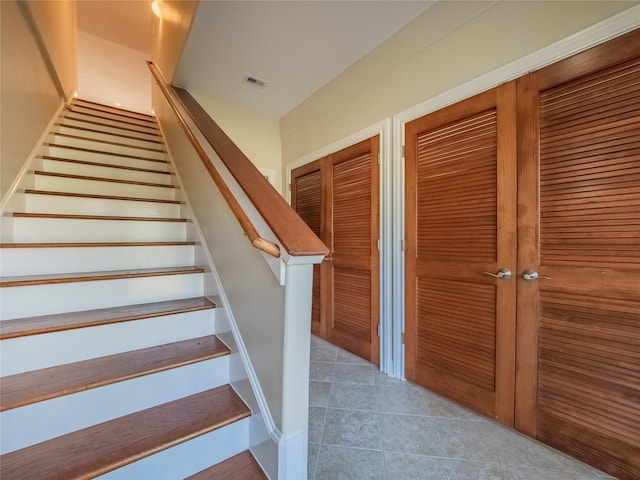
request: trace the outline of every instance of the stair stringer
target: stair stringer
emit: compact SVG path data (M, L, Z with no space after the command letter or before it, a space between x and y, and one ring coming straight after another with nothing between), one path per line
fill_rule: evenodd
M267 401L230 307L230 303L226 295L205 238L190 201L180 174L175 165L170 146L165 140L166 154L170 168L176 179L175 183L179 186L179 196L183 203L184 215L191 220L188 226L187 236L196 242L195 264L207 267L204 278L204 288L205 296L212 298L217 305L215 319L215 330L220 339L231 349L230 368L230 384L252 411L252 415L249 420L249 447L255 458L270 479L278 479L278 455L282 434L276 426L268 406ZM158 122L162 137L165 138L161 123Z

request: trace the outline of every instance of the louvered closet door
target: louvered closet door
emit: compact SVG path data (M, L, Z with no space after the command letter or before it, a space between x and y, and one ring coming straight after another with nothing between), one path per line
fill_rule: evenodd
M377 332L379 317L379 255L377 247L379 227L379 186L378 165L379 137L376 136L333 154L329 156L327 168L328 191L331 200L328 208L327 225L331 240L329 246L332 261L328 262L330 283L327 302L328 316L327 334L329 341L374 363L379 364L379 338Z
M501 279L493 277L502 269L515 271L516 150L515 135L515 86L512 82L406 124L405 136L406 174L405 182L406 198L406 303L406 375L408 379L505 423L513 424L515 312L515 279L506 275Z
M521 124L519 194L519 274L530 269L542 276L537 280L518 279L518 363L516 427L522 431L623 479L640 479L640 55L640 30L530 75L519 81L519 120Z
M317 236L327 244L327 239L323 238L322 219L323 198L322 191L321 159L292 170L291 181L291 190L292 206ZM325 291L321 286L324 282L326 261L321 264L316 264L313 268L313 281L311 327L312 334L326 338L326 317L324 306Z

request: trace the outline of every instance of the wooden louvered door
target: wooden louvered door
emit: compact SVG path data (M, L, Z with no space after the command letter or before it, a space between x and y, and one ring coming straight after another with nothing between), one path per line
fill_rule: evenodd
M640 479L640 55L640 30L518 79L518 110L519 132L518 328L516 428L530 435L623 479ZM528 280L521 278L523 270L535 271L542 277Z
M379 256L378 249L379 227L379 176L378 171L379 137L376 136L330 155L327 160L327 191L330 199L326 227L331 236L329 246L331 260L328 264L329 272L327 337L329 341L375 364L379 364L379 339L377 330L379 318Z
M317 236L326 243L325 232L322 226L323 216L322 212L324 195L322 193L323 188L321 171L322 161L317 160L291 171L291 198L292 206ZM313 272L311 329L313 334L326 339L326 319L325 308L326 302L325 298L326 294L325 289L321 287L326 276L326 262L314 265Z
M379 255L377 246L379 235L379 175L378 171L379 137L375 136L292 171L292 206L329 248L330 253L322 264L314 266L312 313L312 333L321 337L377 365L379 361L380 344L377 330L379 319Z
M515 309L515 279L507 276L501 279L493 277L500 269L514 270L516 257L515 82L502 86L408 123L405 130L406 252L405 274L406 348L406 378L507 424L513 424Z

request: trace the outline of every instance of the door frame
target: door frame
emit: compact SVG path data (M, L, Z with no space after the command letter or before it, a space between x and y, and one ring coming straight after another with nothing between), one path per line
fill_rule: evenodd
M521 58L493 70L477 78L436 95L429 99L355 133L338 140L296 159L285 166L284 196L290 202L291 170L378 134L380 135L380 235L381 239L380 262L380 370L394 378L404 379L404 189L404 129L406 123L514 79L624 34L639 27L640 6L639 4Z
M372 137L379 136L380 143L379 176L379 206L380 216L379 283L380 302L379 300L380 371L398 378L403 378L396 372L398 366L394 360L398 356L393 345L399 345L400 332L394 330L394 326L401 324L402 318L394 315L393 289L395 281L392 277L394 242L394 231L392 223L395 213L393 209L392 152L391 119L389 118L314 151L287 164L285 169L286 187L285 197L291 205L291 172L295 169Z
M640 5L637 5L552 44L467 82L439 94L425 101L392 116L393 125L392 154L391 166L392 170L393 251L391 255L393 262L393 295L394 325L394 340L393 351L398 355L394 357L394 377L404 379L404 261L404 217L405 213L404 202L405 193L404 178L404 165L405 125L414 120L493 88L499 85L593 47L638 28L640 25L636 19L640 17Z

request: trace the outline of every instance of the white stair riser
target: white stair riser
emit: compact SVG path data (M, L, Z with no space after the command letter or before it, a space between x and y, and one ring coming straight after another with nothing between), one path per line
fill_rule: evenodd
M93 180L89 180L41 175L35 175L35 188L39 190L44 190L60 192L82 193L100 195L131 196L136 197L169 200L175 200L175 188L169 187L139 185Z
M235 455L249 448L249 418L244 419L172 447L111 472L96 478L103 480L159 479L166 480L181 480Z
M146 125L142 126L134 123L125 123L93 114L89 114L82 112L69 112L65 114L65 119L67 115L71 118L81 120L88 122L96 122L101 124L113 126L119 128L123 128L148 134L157 135L159 134L157 128Z
M154 117L148 112L143 112L127 110L114 106L93 103L89 101L85 101L81 99L77 99L74 103L74 107L80 107L93 109L93 111L110 113L124 115L142 119L148 120Z
M89 390L2 412L0 418L3 427L2 442L2 453L15 450L84 428L145 409L149 408L228 383L228 356L217 358ZM4 434L11 431L11 435Z
M2 340L1 363L0 370L3 376L16 374L109 355L215 334L214 322L217 308L171 315L167 315L90 327L60 331L44 334L19 337Z
M86 128L96 130L101 130L102 132L117 135L122 135L135 137L148 140L159 140L160 137L157 131L150 133L139 132L128 128L121 128L117 126L107 126L95 123L97 121L104 124L97 119L92 121L74 117L64 117L59 119L59 125L66 125L74 127Z
M173 203L149 202L112 199L70 197L66 196L35 194L26 194L26 212L37 213L78 214L117 216L130 216L164 218L180 218L182 205Z
M40 285L0 288L0 300L2 304L2 320L24 317L127 305L203 296L203 281L202 274L182 274L150 277Z
M49 143L60 145L72 146L74 147L127 155L136 156L161 160L165 158L165 153L156 151L157 147L153 150L142 149L140 148L107 143L90 139L76 138L58 135L54 135L49 137Z
M106 118L125 123L133 123L139 125L147 126L154 125L154 121L150 121L149 117L145 116L125 113L124 115L120 113L92 107L86 107L77 103L76 105L72 106L70 110L75 113L80 113L92 115L96 115L102 118Z
M126 247L71 247L49 248L8 248L2 250L2 263L0 267L0 275L5 276L29 275L117 270L126 270L194 265L194 246L128 246Z
M94 155L80 152L66 151L62 152L60 151L56 152L64 155L49 155L48 152L49 148L47 146L43 151L42 155L55 157L65 159L88 161L96 163L103 163L108 165L121 166L126 166L158 171L169 171L168 164L164 162L160 162L152 160L133 159L128 157L106 156L102 155L102 158L96 159Z
M17 218L12 218L13 224L12 229L14 242L114 242L137 241L186 241L186 222L180 222L111 220L89 220L49 218Z
M114 168L107 166L84 164L45 159L43 159L41 169L48 172L62 173L79 175L100 177L143 182L167 184L172 184L174 180L174 176L166 173L157 173L145 171L139 171L120 168ZM167 172L157 167L155 170L159 172Z
M45 145L42 149L42 155L46 155L54 157L79 160L110 164L114 164L159 170L166 168L166 163L148 155L128 156L124 156L101 151L95 152L89 152L81 150L76 150L72 148L67 148L63 146Z
M130 137L138 137L134 134L127 134L126 131L122 131L118 134L103 133L93 130L100 130L99 126L92 126L88 124L82 128L73 128L72 126L60 125L56 125L53 130L54 133L60 133L68 135L84 137L100 141L120 143L135 147L142 147L154 149L163 149L163 144L154 139L147 140Z

